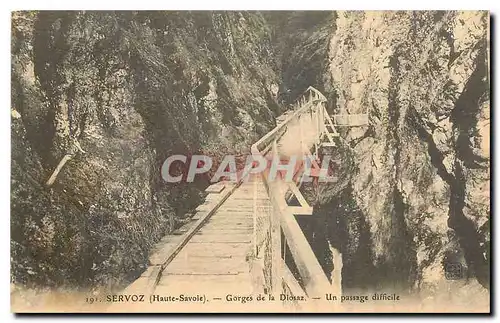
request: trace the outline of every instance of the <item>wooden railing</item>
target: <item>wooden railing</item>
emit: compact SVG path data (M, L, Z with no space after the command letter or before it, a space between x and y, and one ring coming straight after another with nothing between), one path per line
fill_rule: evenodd
M266 216L255 212L254 233L255 244L254 257L262 259L265 281L269 281L271 290L276 293L289 292L296 293L299 285L284 263L282 251L281 233L283 233L297 269L306 294L310 297L323 297L326 292L331 291L331 285L323 271L313 251L296 220L295 215L312 215L312 209L300 192L295 181L288 182L278 177L271 181L269 171L261 173L261 178L271 199L272 212ZM314 159L317 157L319 146L325 133L332 133L327 130L328 121L325 125L325 119L329 120L331 130L335 133L334 126L325 109L326 98L316 89L309 87L303 95L298 99L299 104L298 108L276 127L252 146L251 151L253 155L272 157L274 161L289 158L294 154L298 157L309 155ZM292 192L301 205L297 206L289 206L286 198L287 192ZM297 133L300 137L300 145L297 145ZM313 154L308 150L314 146ZM286 145L289 140L292 144Z
M369 123L368 114L337 114L331 116L333 123L337 126L349 126L347 127L363 126L367 125Z

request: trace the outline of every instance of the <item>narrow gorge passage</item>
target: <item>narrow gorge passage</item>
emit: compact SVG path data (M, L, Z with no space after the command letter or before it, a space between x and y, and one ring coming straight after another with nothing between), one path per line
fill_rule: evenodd
M331 167L338 180L334 183L304 184L300 189L313 214L294 216L329 282L335 271L335 251L342 254L342 294L391 291L415 297L424 304L443 302L459 306L468 295L475 295L468 307L489 303L490 281L490 160L490 17L487 11L303 11L299 12L175 11L18 11L12 13L11 46L11 290L36 303L37 295L53 291L99 294L117 293L145 275L160 244L175 241L196 221L197 209L206 202L211 177L227 155L235 156L237 172L242 170L253 145L304 105L302 96L311 86L323 94L326 113L336 124L335 143L318 148L318 156L328 155L343 162ZM210 156L213 168L188 183L189 161L199 155ZM161 168L167 158L176 155L186 156L186 163L174 163L170 171L184 178L175 184L164 181ZM304 148L298 132L275 147ZM300 285L301 265L288 258L284 260ZM367 118L361 126L345 126L359 114ZM289 256L293 246L282 240L281 253ZM299 198L291 206L301 206Z

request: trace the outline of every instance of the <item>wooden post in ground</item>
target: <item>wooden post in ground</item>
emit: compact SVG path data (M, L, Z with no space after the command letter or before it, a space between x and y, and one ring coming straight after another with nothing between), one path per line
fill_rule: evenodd
M53 172L50 177L47 181L45 185L48 187L52 186L56 179L59 173L62 169L63 167L66 163L68 161L72 158L72 155L70 154L66 154L60 161L59 163Z
M342 269L343 265L342 256L340 252L335 248L330 247L330 249L332 253L332 261L334 266L331 277L332 283L332 293L338 297L340 299L342 293L342 289L341 285L342 283L341 279L342 275Z

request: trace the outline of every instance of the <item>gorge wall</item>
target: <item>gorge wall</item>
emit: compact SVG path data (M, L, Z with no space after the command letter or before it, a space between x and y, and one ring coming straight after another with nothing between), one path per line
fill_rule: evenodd
M278 80L270 38L270 29L259 13L213 12L14 12L12 24L12 168L11 241L13 283L31 286L101 286L115 287L133 280L147 265L148 251L155 242L181 223L185 214L200 204L202 191L209 183L200 178L194 185L168 185L161 180L160 168L166 157L173 154L206 154L216 158L223 155L248 153L249 146L274 126L274 116L280 114L276 99ZM45 183L61 159L70 152L75 156L64 166L51 187L45 187Z
M322 187L318 203L315 208L315 222L303 224L327 274L332 268L328 244L340 249L343 255L343 289L386 289L434 294L442 289L452 290L460 297L468 294L485 296L489 288L490 244L490 165L489 142L490 131L489 80L489 17L487 12L336 12L327 19L330 30L328 37L322 37L322 46L327 48L322 67L302 66L323 75L315 85L325 91L335 112L343 108L349 113L369 113L370 126L341 130L348 145L335 152L342 156L343 165L338 170L339 183ZM462 280L448 282L445 278L446 265L460 263L465 272ZM303 58L292 56L288 64L292 67ZM309 38L318 39L311 29Z

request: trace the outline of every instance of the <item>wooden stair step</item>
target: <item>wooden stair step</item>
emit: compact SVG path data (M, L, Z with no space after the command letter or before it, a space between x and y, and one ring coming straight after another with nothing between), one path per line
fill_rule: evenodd
M208 194L205 198L205 201L212 201L217 200L215 201L219 200L222 196L221 194L217 193L212 193Z
M196 211L208 211L212 209L216 206L217 202L218 201L212 200L211 200L199 205L196 209Z
M178 242L174 242L164 245L162 249L157 250L150 255L148 259L150 265L162 265L165 261L166 258L172 249L173 250L178 244Z
M195 234L201 236L201 235L209 237L219 237L223 236L225 237L232 236L237 237L244 236L248 238L251 237L251 233L254 231L246 230L234 230L230 233L229 234L227 230L223 231L208 230L206 231L200 231Z
M237 257L232 257L228 256L224 257L199 257L192 255L187 254L186 256L181 255L169 264L168 267L187 267L191 266L194 268L200 266L212 267L217 268L225 269L232 268L248 268L249 265L244 257L241 256Z
M229 229L234 230L239 229L244 230L248 229L251 230L253 229L253 221L251 222L241 222L243 221L230 223L220 222L215 221L207 224L206 227L209 230L227 230Z
M195 234L191 239L189 243L212 243L216 242L233 243L251 243L251 235L246 234L232 235L218 236L220 235L211 235Z
M178 235L169 235L165 236L157 243L155 245L152 249L152 253L164 249L165 246L168 246L172 244L178 243L181 239L182 238Z
M242 227L250 227L250 229L253 225L253 218L244 219L228 218L223 218L219 219L218 217L208 220L207 224L205 225L215 226L219 226L222 228L235 228L239 226Z
M231 261L224 260L224 261L217 260L212 262L202 261L197 262L190 258L189 261L177 261L175 260L170 264L167 267L163 272L167 274L174 274L172 273L181 274L234 274L248 272L249 270L249 265L245 262L240 259L235 259Z
M240 208L253 208L254 206L254 202L253 198L248 200L229 201L226 203L224 203L222 207L232 209L230 208L235 208L239 209ZM272 206L272 204L267 200L261 200L257 202L256 201L255 206L262 208L268 208Z
M215 216L207 222L207 224L220 223L222 222L230 224L241 223L252 223L253 217L254 216L239 216L231 214L227 214L229 215L221 215Z
M244 232L253 232L253 230L251 227L231 228L232 229L224 228L220 228L212 226L208 228L204 228L199 232L203 232L205 234L236 234Z
M253 207L242 207L238 209L232 208L226 208L222 207L222 208L218 210L216 214L221 215L227 215L242 216L240 217L247 216L252 216L254 212L254 209ZM268 212L272 211L272 207L257 207L255 210L257 212Z
M219 193L223 191L224 189L228 188L229 184L226 182L219 182L209 186L205 191L209 193Z
M249 294L253 292L253 287L251 283L251 276L247 273L232 272L228 274L209 274L205 273L189 274L164 273L155 290L155 293L160 294L166 294L174 292L185 293L198 293L202 290L204 294L220 297L223 299L226 293L233 292L240 294Z
M202 265L195 268L181 267L167 267L164 271L165 274L190 275L209 275L218 274L225 275L229 274L236 275L245 272L245 269L243 268L235 270L228 269L214 268L206 268Z
M270 201L269 197L260 197L254 198L253 196L251 197L244 196L246 197L241 196L243 197L235 197L231 198L231 201L245 201L249 200L253 201L254 199L258 201L258 203L270 203Z
M236 208L236 206L230 207L225 207L224 205L220 208L220 212L229 213L240 213L249 214L253 214L252 211L253 207L247 206L249 207L245 207L241 206L240 208Z
M181 254L185 253L188 255L204 255L223 256L227 256L238 257L246 255L248 251L248 246L240 243L233 243L220 242L216 243L210 243L198 244L200 243L189 244L182 250Z

